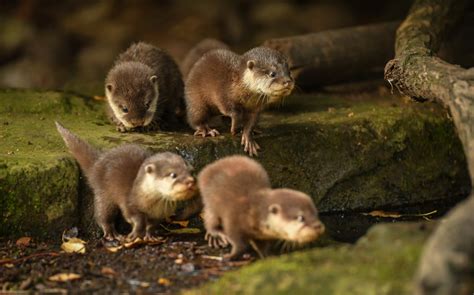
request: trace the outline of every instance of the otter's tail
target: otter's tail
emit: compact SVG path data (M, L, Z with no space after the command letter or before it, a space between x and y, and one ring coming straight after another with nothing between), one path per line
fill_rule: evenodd
M86 142L78 137L60 124L59 122L55 121L56 126L58 131L72 154L75 158L86 175L89 173L90 169L96 161L100 155L100 151L96 149Z

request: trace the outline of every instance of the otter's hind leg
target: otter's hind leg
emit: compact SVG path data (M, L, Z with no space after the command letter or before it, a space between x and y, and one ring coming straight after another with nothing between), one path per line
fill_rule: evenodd
M209 108L206 104L204 99L202 99L195 101L198 98L192 98L188 97L187 102L187 119L189 124L195 131L194 136L200 136L204 137L209 136L214 137L220 135L218 131L209 127L208 122L212 114Z
M94 210L95 219L97 223L101 228L103 232L103 237L108 240L116 239L120 237L115 228L114 222L118 212L119 212L119 208L113 203L103 196L95 194L94 203Z
M125 219L132 226L132 230L127 236L127 240L132 241L138 238L144 238L146 234L146 227L147 223L146 216L130 207L129 209L128 205L125 205L120 208Z

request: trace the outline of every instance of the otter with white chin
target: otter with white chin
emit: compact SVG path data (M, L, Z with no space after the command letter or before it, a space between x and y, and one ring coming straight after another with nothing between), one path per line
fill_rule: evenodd
M119 131L124 132L131 130L153 130L178 122L179 117L184 115L184 85L179 68L170 55L161 49L143 42L139 42L130 46L125 52L120 55L106 77L105 86L105 92L108 103L108 115Z
M137 145L124 145L102 152L87 143L56 122L57 128L68 148L79 164L88 181L94 193L94 215L96 221L103 231L105 239L114 239L119 237L114 225L115 218L120 211L125 219L132 226L132 230L126 239L133 240L140 237L146 240L153 240L152 231L153 221L167 218L174 214L177 206L177 202L187 200L193 197L197 191L195 180L190 173L190 166L178 155L168 152L154 154Z
M234 259L240 256L248 247L252 240L271 240L278 239L304 244L317 239L324 231L324 226L319 219L317 210L309 196L301 192L288 189L271 189L269 177L263 167L252 159L242 156L231 156L219 160L205 167L198 176L198 185L204 206L203 215L206 231L206 237L210 246L219 247L230 243L232 247L231 253L225 256L226 259Z
M277 51L266 47L258 47L248 51L241 56L227 49L216 49L208 52L194 64L187 77L185 89L185 97L188 123L195 131L195 136L215 136L220 135L218 131L209 127L209 120L214 116L221 114L231 118L231 134L235 135L240 127L243 127L241 142L245 150L250 156L257 155L260 147L253 139L253 130L257 122L259 114L268 104L275 103L291 93L294 87L294 81L290 73L286 57Z

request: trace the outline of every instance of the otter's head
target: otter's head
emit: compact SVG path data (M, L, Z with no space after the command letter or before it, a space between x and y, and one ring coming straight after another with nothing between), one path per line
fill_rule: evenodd
M169 201L182 201L192 198L197 192L197 188L195 178L191 175L192 167L184 161L182 157L176 154L169 152L155 154L144 161L140 168L135 184L141 192L149 198L163 199Z
M276 189L274 190L269 190L266 196L268 200L267 204L267 217L264 223L264 232L268 237L296 242L302 244L315 240L324 232L325 228L318 217L318 213L310 197L302 192L288 189Z
M105 93L109 104L114 113L115 117L127 128L133 128L142 126L146 126L152 122L157 105L159 95L158 82L158 78L153 72L151 68L141 63L135 62L125 62L117 65L110 71L106 79Z
M246 63L243 75L243 82L246 88L255 93L260 95L264 95L267 101L271 103L274 102L291 93L294 87L294 80L291 75L286 57L276 50L264 47L257 47L247 52L243 55Z

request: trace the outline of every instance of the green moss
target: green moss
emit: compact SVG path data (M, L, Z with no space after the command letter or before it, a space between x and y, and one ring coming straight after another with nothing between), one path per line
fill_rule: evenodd
M366 94L358 97L347 97L339 95L301 95L287 98L283 106L267 111L262 115L260 128L264 133L255 137L262 148L259 160L269 172L273 186L299 189L311 195L322 212L356 210L361 211L394 207L403 208L426 202L445 200L452 202L465 196L470 189L470 185L463 152L452 123L447 117L445 111L436 105L403 103L397 96ZM121 134L105 118L102 102L69 93L4 90L0 92L0 189L1 196L2 233L16 233L20 230L44 232L48 225L66 224L71 225L80 220L90 222L85 228L91 228L91 198L79 171L54 126L54 120L58 120L69 129L98 147L109 148L124 143L137 143L158 151L168 150L181 153L198 171L205 165L226 155L243 153L239 137L231 137L227 132L228 126L218 127L225 135L217 138L195 138L190 130L179 132L155 132L144 134L133 133ZM35 211L35 218L24 218Z
M186 292L185 294L328 294L375 294L411 294L411 279L414 273L423 243L429 232L416 224L400 224L375 225L355 246L336 246L314 249L259 261L234 272L227 273L215 283L208 284L198 289Z

